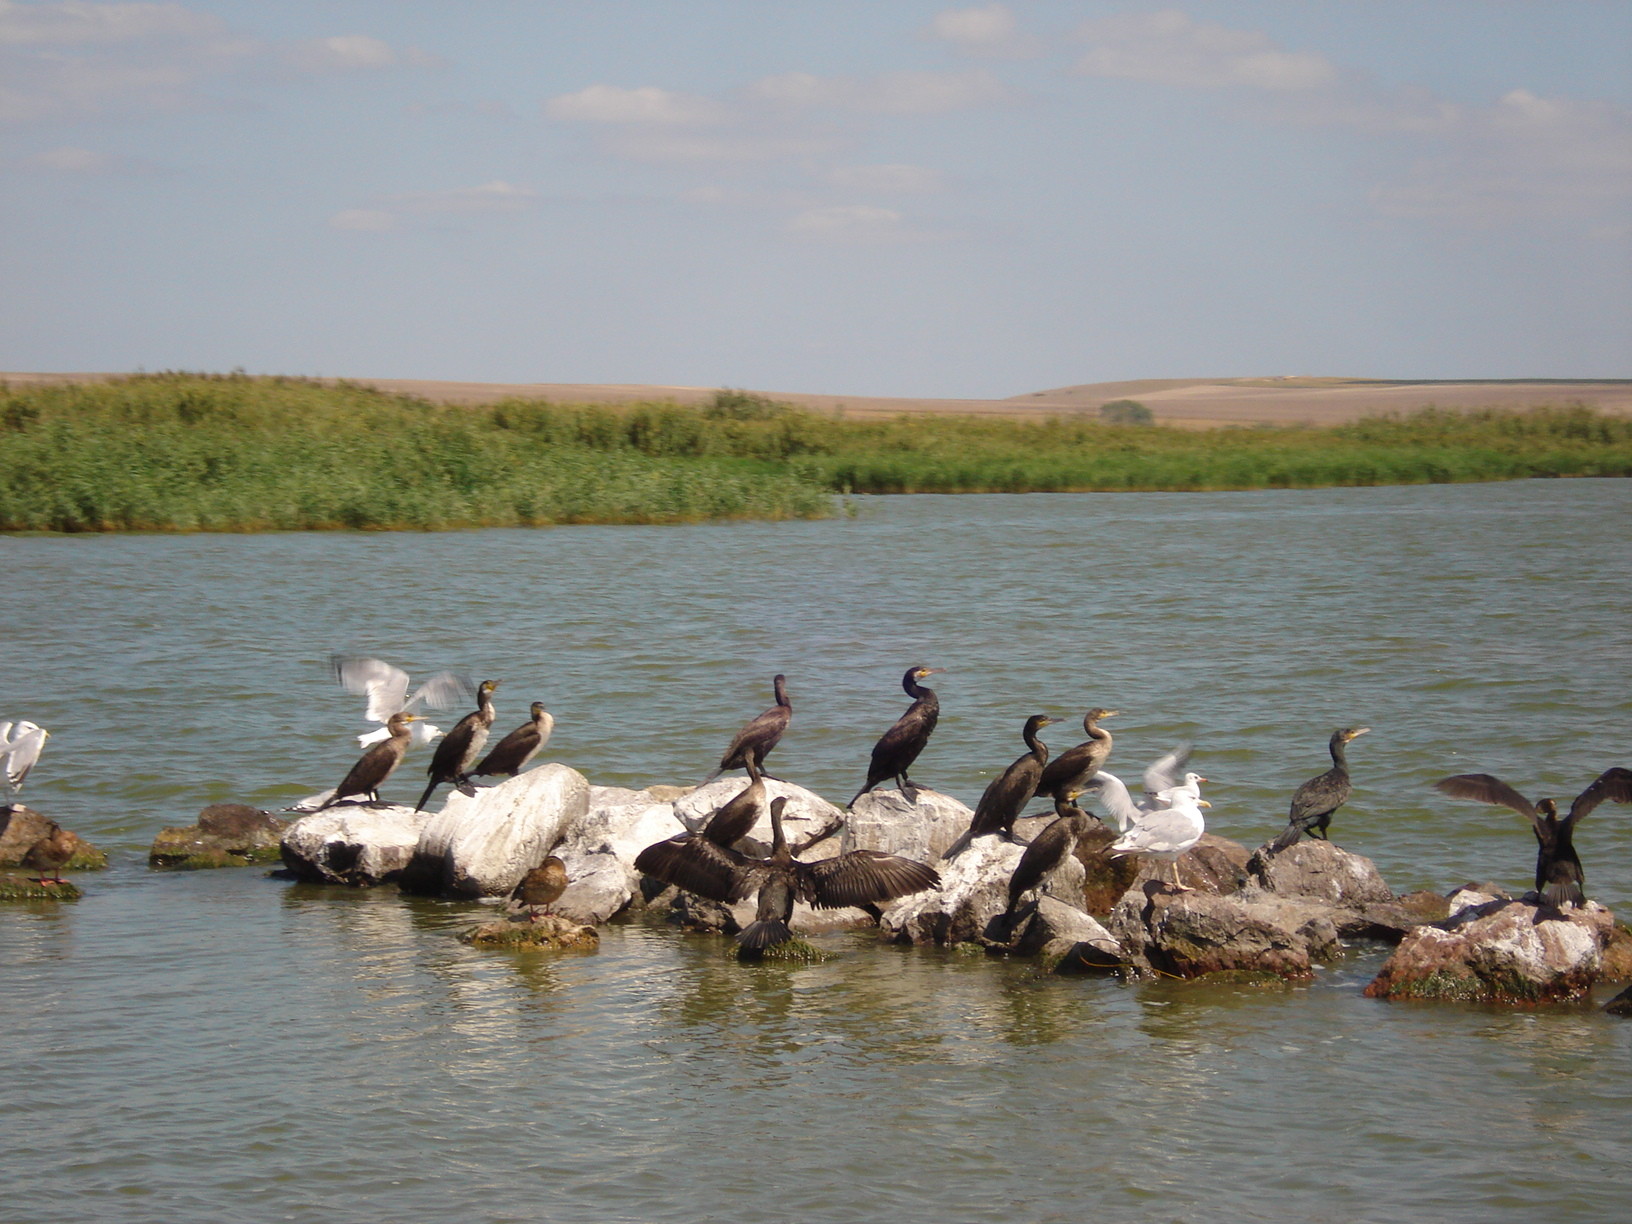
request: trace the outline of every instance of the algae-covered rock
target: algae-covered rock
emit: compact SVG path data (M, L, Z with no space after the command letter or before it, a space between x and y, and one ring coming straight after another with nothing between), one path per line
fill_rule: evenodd
M205 807L194 825L160 830L150 849L149 866L161 870L191 870L233 867L278 862L281 856L281 840L290 823L248 805L221 803Z
M1595 902L1562 909L1463 891L1452 898L1452 917L1441 923L1418 927L1407 936L1365 990L1367 997L1394 999L1428 999L1524 1006L1584 998L1598 979L1615 920L1608 910Z
M36 810L21 804L0 805L0 869L21 867L23 858L35 843L50 834L53 822ZM73 844L73 852L61 869L68 871L99 870L108 867L107 855L69 830L68 835Z
M460 934L461 941L476 946L518 949L573 950L595 950L599 944L599 936L594 926L581 924L558 915L540 915L534 922L526 919L507 919L484 924Z
M77 900L83 895L82 890L69 880L58 883L41 883L38 878L7 874L0 874L0 901L36 901L45 900L54 901Z

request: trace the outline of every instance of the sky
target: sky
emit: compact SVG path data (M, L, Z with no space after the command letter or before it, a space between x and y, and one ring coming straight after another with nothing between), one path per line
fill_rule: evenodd
M1173 5L1062 0L961 5L900 0L334 0L0 3L0 371L197 370L316 376L677 385L834 394L987 398L1117 379L1305 374L1403 378L1632 377L1632 5L1621 0L1237 0Z

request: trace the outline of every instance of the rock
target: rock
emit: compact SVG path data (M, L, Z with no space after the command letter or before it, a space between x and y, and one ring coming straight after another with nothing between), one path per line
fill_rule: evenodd
M1035 903L1025 902L1017 912L1011 933L1012 949L1016 954L1041 956L1048 960L1068 964L1067 971L1082 971L1092 966L1107 970L1121 966L1126 961L1120 945L1100 923L1077 906L1044 893Z
M1125 894L1106 924L1137 969L1188 978L1220 972L1250 971L1298 979L1310 977L1314 961L1329 959L1342 948L1329 906L1300 899L1282 897L1252 889L1220 897L1197 890L1178 894L1154 879Z
M1604 1007L1604 1011L1612 1015L1623 1017L1632 1016L1632 988L1628 988L1609 1001Z
M1007 932L996 929L996 920L1006 911L1008 882L1025 848L995 836L980 836L952 860L934 862L943 882L940 889L903 898L888 911L880 925L884 938L895 943L942 946L964 942L1007 942Z
M459 935L462 942L477 946L519 949L576 950L595 950L599 944L599 936L594 926L581 924L565 917L554 915L540 915L535 923L526 919L496 921L470 929Z
M844 851L864 848L933 864L969 826L974 812L959 800L927 788L919 788L912 800L898 790L872 791L860 797L848 814L842 847Z
M241 804L214 804L204 808L194 826L162 829L150 848L149 865L156 869L185 870L240 866L278 861L281 854L281 839L289 824L259 809Z
M60 884L52 883L41 884L36 877L6 874L0 874L0 901L78 900L83 896L82 890L70 881L64 881Z
M1151 879L1171 880L1172 866L1151 856L1126 855L1112 856L1104 852L1119 836L1113 827L1104 827L1079 842L1076 853L1086 870L1084 902L1091 914L1108 914L1129 890ZM1250 854L1240 843L1206 832L1199 842L1178 859L1180 878L1186 886L1213 895L1225 895L1238 891L1247 881L1246 867Z
M0 867L16 868L22 866L22 858L35 843L50 833L51 820L39 812L22 804L0 805ZM74 852L61 869L70 871L99 870L108 867L107 855L74 833L68 832L74 844Z
M560 763L549 763L494 786L478 789L474 798L456 790L448 796L445 806L425 823L412 858L399 883L406 891L459 897L508 896L526 872L543 861L571 827L588 812L590 786L584 776Z
M397 881L412 859L428 815L402 806L375 807L364 804L345 804L299 818L285 829L280 844L280 854L287 869L298 879L310 882L371 886Z
M572 825L563 841L552 850L565 863L570 883L554 909L579 921L598 924L609 920L641 898L640 875L634 867L634 859L645 846L684 831L671 803L655 801L649 792L591 785L586 815Z
M1632 930L1617 922L1612 928L1603 953L1599 977L1599 982L1632 982Z
M1451 900L1451 917L1442 923L1421 926L1409 933L1364 992L1368 997L1394 999L1439 999L1519 1006L1582 999L1601 975L1603 953L1615 922L1609 911L1595 902L1560 910L1461 889Z
M1246 865L1247 873L1264 891L1281 895L1312 898L1334 906L1357 908L1373 903L1392 904L1395 898L1370 859L1344 850L1324 840L1306 838L1286 850L1271 854L1266 845L1254 852Z

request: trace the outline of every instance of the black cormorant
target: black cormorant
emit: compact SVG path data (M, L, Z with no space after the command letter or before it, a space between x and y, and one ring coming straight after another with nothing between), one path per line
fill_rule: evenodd
M1333 765L1331 769L1303 783L1291 798L1288 827L1269 845L1272 852L1280 851L1295 845L1305 833L1317 838L1329 840L1328 830L1332 814L1348 800L1353 791L1347 767L1345 745L1371 729L1363 726L1336 730L1329 740L1329 750Z
M321 811L353 796L366 796L370 802L379 802L379 789L400 764L410 745L410 723L420 720L420 716L400 711L389 717L387 724L387 738L370 746L354 765L330 797L314 810Z
M430 781L414 810L422 810L437 786L445 782L452 782L462 790L469 786L468 777L470 768L487 741L495 715L492 694L500 682L488 679L480 684L477 695L478 709L464 716L438 743L427 771Z
M1049 795L1058 803L1070 801L1073 795L1080 793L1089 778L1103 766L1110 753L1113 741L1110 733L1097 725L1098 720L1115 716L1119 711L1097 707L1087 711L1082 724L1089 739L1062 752L1047 763L1036 788L1036 795Z
M469 776L517 775L547 743L553 730L554 720L542 703L536 701L531 704L529 721L508 734L475 765L469 771Z
M1538 843L1535 889L1547 903L1558 909L1566 903L1578 906L1585 902L1583 869L1573 846L1574 824L1605 800L1621 803L1632 802L1632 770L1616 766L1604 772L1571 803L1569 813L1560 819L1555 800L1546 797L1532 804L1509 785L1489 774L1457 775L1440 780L1433 785L1447 795L1507 806L1529 819Z
M765 758L777 745L787 728L791 719L792 710L784 674L777 674L772 681L776 704L754 718L740 730L720 759L719 768L704 781L708 781L729 769L745 768L750 757L762 768Z
M1055 800L1056 819L1043 829L1027 846L1010 879L1007 907L1001 919L1001 929L1007 932L1022 896L1027 892L1036 888L1074 852L1080 839L1102 822L1075 804L1076 794L1071 794Z
M1021 733L1029 751L1020 757L989 783L977 805L969 827L942 856L946 860L960 853L976 836L997 833L1012 841L1014 823L1021 815L1026 802L1035 794L1048 759L1048 747L1037 738L1040 729L1057 721L1044 714L1029 717Z
M938 721L939 701L934 691L917 683L925 676L940 673L945 669L917 666L908 670L902 680L903 690L914 699L911 705L874 746L865 784L846 806L850 807L863 795L885 780L894 778L901 790L915 789L906 773L924 748Z

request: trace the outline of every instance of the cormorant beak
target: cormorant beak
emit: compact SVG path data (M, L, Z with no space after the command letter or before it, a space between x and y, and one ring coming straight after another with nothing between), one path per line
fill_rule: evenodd
M1351 740L1370 731L1370 727L1363 726L1352 730L1348 737Z

